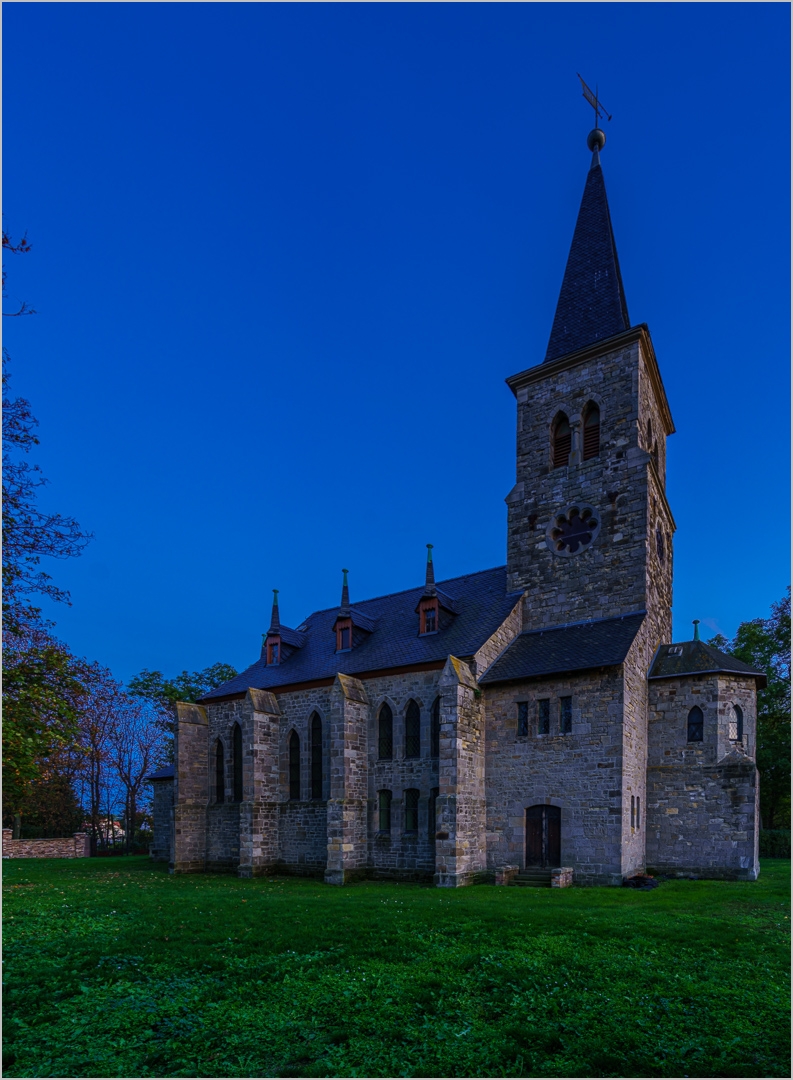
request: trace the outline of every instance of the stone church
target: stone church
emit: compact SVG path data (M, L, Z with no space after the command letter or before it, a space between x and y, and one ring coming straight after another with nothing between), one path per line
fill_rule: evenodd
M173 872L227 871L247 876L278 872L317 876L334 885L368 876L432 881L444 887L501 879L514 868L540 877L566 866L577 884L616 884L640 872L738 879L758 877L758 776L755 764L756 689L766 677L698 639L670 643L674 520L666 493L666 440L675 430L648 326L630 322L600 162L605 136L596 128L587 139L592 156L544 360L506 380L517 404L516 482L507 497L507 565L436 582L430 545L423 585L370 600L352 600L345 570L339 607L315 612L294 630L280 623L277 594L259 658L249 668L196 703L178 705L175 765L154 775L155 857L168 859Z

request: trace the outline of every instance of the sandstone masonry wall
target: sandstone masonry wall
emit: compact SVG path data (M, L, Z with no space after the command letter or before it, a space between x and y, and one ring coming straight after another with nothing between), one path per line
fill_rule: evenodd
M168 778L153 782L153 841L150 847L150 858L155 861L169 861L171 857L170 845L173 826L174 784L173 779Z
M649 763L647 785L647 867L657 872L754 880L759 872L759 789L756 765L745 749L754 746L756 717L754 709L754 681L727 675L699 675L682 678L651 680L650 687ZM729 742L728 733L729 707L736 702L743 702L746 740L743 746ZM687 742L687 722L690 709L697 704L704 714L703 742Z
M580 884L609 884L621 881L622 871L622 678L619 667L573 675L488 686L484 694L486 719L487 865L492 869L509 863L525 867L525 812L528 807L542 803L561 807L561 865L575 866L575 881ZM559 697L572 696L572 733L559 733ZM550 699L551 726L549 735L538 734L538 700ZM528 702L529 736L518 736L518 702Z
M90 836L84 832L78 832L67 838L41 839L12 839L13 829L2 829L2 842L3 858L75 858L90 857Z

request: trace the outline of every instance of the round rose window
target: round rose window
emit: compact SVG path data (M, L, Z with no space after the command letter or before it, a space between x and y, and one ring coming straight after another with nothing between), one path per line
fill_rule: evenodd
M589 505L573 506L561 513L557 513L550 522L546 533L548 546L557 554L567 556L578 554L589 546L599 531L599 517Z

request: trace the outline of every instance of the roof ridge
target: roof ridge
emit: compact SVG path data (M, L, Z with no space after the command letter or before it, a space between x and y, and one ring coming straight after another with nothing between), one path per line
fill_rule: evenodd
M402 595L423 589L423 584L412 587L351 603L352 608L364 603L369 603ZM437 587L453 582L502 569L506 570L506 563L501 565L471 572L437 582ZM310 613L300 624L301 625L314 615L319 615L329 612L334 612L338 610L338 605L323 609L318 609ZM522 592L522 590L515 590L516 595ZM508 591L505 595L511 595Z
M568 628L576 626L590 625L594 625L606 622L611 622L640 615L645 616L647 613L646 609L642 609L620 615L604 617L598 619L584 620L550 626L532 630L523 630L519 636L534 634L539 634Z

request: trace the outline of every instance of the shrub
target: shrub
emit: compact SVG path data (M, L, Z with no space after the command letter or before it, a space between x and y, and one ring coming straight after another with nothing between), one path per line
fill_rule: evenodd
M782 829L760 830L759 845L759 853L761 857L782 858L790 859L791 831Z

